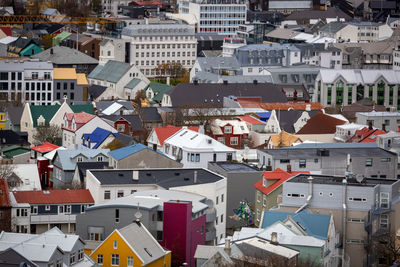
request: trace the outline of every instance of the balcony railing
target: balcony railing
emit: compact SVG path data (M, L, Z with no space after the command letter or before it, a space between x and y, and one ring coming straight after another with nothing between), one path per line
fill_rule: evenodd
M212 222L214 222L216 219L216 210L217 209L214 208L206 210L206 221L207 223Z
M74 214L54 214L52 215L31 215L31 222L32 224L51 223L75 223L76 219L76 215Z

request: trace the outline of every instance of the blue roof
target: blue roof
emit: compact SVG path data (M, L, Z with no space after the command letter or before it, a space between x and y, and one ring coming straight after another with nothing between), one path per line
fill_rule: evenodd
M108 159L108 152L111 150L107 149L90 149L84 146L80 145L75 149L59 150L56 152L59 158L59 159L61 166L64 171L69 170L74 170L76 165L75 156L76 158L79 154L80 155L88 159L84 161L94 161L95 157L101 154L107 157Z
M311 148L325 149L344 148L373 148L378 147L378 143L304 143L291 147L285 147L288 149L292 149Z
M331 215L318 214L314 214L310 213L306 210L304 210L298 213L285 212L271 211L265 211L264 214L262 224L262 228L266 228L278 221L282 222L286 220L289 214L295 222L309 235L321 239L327 239L331 216Z
M92 133L88 134L83 134L83 139L86 141L91 143L95 143L95 146L91 147L94 149L97 149L110 134L112 134L117 137L118 133L112 133L112 132L99 127L97 127Z
M260 120L265 122L270 118L271 114L271 112L257 112L259 113L255 113L260 117Z
M129 146L114 150L109 153L111 157L112 157L116 160L120 160L125 158L136 153L145 149L150 149L150 148L142 144L139 143L134 145Z

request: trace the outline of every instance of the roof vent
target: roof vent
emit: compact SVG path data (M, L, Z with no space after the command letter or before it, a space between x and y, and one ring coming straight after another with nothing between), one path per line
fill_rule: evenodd
M46 190L42 192L44 193L42 194L50 194L50 191Z
M207 139L207 143L210 144L212 143L212 139Z

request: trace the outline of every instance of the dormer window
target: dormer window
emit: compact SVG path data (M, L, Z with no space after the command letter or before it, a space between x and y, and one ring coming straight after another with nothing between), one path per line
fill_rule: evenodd
M98 156L97 159L98 162L102 162L103 160L103 156Z
M225 126L224 128L224 132L227 133L232 133L232 126Z
M261 179L263 180L263 187L266 187L266 179L265 178Z
M84 159L80 156L77 158L77 162L82 162L83 160Z

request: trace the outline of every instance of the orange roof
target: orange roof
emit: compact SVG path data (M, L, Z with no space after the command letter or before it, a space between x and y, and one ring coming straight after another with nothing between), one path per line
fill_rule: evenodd
M279 168L278 168L271 172L264 172L263 175L264 177L255 184L254 185L256 189L267 195L273 191L290 178L298 174L309 174L309 171L305 171L287 172ZM264 188L263 183L263 179L270 180L275 180L275 182L269 186Z
M85 74L83 73L78 73L76 74L77 84L80 85L88 85L88 82Z
M72 120L74 118L76 123L86 123L93 119L93 118L97 116L90 114L89 114L85 112L82 112L78 113L66 113L67 118L68 120Z
M71 203L94 203L94 200L89 190L87 189L70 190L63 190L33 191L13 191L13 194L17 203L42 204L48 204Z
M356 130L355 135L346 142L370 143L373 143L377 141L376 139L377 135L387 134L386 133L386 132L382 130L378 129L370 129L367 127L365 127L359 130Z
M183 128L170 125L168 125L164 127L155 127L154 130L157 136L161 146L162 146L165 140ZM188 129L198 132L199 128L198 126L189 126Z
M261 124L262 125L266 123L258 119L251 116L239 116L238 118L241 120L246 122L250 124L259 125Z
M75 68L55 68L53 69L54 79L73 80L77 79L77 76Z
M59 148L59 146L52 144L48 142L46 142L41 145L33 147L30 149L37 151L41 153L46 153L54 150L58 148Z
M256 100L241 99L237 99L237 101L243 109L244 108L261 108L267 110L287 110L291 108L291 109L298 110L306 110L308 104L310 108L312 110L321 110L324 108L323 105L317 102L308 103L302 102L303 103L298 102L276 103L261 103L260 101Z

